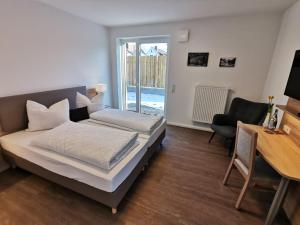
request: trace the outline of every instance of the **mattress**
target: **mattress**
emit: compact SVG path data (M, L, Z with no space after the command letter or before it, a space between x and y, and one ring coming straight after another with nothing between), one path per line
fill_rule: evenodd
M163 132L166 128L167 122L166 124L166 119L163 119L162 121L152 133L151 135L146 134L142 133L139 133L139 138L147 140L147 143L148 147L152 146L153 144L157 139ZM87 119L87 120L80 121L80 123L99 126L108 126L116 129L120 129L124 130L133 131L133 130L128 128L119 126L114 124L111 124L96 120L91 119Z
M1 137L0 141L2 148L10 152L19 157L31 162L57 174L70 178L107 192L114 192L117 188L129 175L145 154L147 150L147 139L139 138L138 139L139 144L123 159L111 170L107 171L100 168L69 157L64 156L58 153L30 145L30 142L44 131L31 132L21 131Z

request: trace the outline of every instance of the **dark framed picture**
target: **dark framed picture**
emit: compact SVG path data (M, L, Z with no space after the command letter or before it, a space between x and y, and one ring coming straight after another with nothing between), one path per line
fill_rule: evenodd
M188 53L188 60L187 64L188 66L203 67L207 67L208 63L209 53L205 52L207 53Z
M222 67L235 67L236 59L236 57L223 57L220 59L220 63L219 66Z

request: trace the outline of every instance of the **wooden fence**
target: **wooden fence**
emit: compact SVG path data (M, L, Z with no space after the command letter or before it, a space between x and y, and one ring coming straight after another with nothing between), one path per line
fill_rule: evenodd
M140 59L140 72L141 86L146 87L165 88L166 66L167 57L165 56L141 56ZM127 77L128 85L135 86L136 84L136 57L134 56L127 56Z

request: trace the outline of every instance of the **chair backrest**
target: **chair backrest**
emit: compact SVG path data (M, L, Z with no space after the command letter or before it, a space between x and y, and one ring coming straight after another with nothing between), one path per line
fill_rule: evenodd
M268 109L268 104L264 103L259 103L250 101L240 98L234 98L231 104L229 112L229 116L235 121L241 121L244 123L251 124L255 124L257 125L263 122L267 113Z
M249 175L252 173L255 162L256 152L257 142L257 138L258 134L254 131L245 126L241 121L238 121L235 149L234 155L233 157L237 159L238 159L239 163L241 163L243 168L248 170L244 172Z

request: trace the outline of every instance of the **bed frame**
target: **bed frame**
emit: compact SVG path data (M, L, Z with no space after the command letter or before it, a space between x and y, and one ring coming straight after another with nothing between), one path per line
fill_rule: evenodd
M150 146L143 157L130 174L119 186L114 192L106 192L83 183L60 175L50 171L15 155L5 149L2 149L3 157L9 162L12 167L19 167L53 182L63 186L103 204L111 207L113 214L117 213L117 207L140 173L148 163L149 160L162 142L165 136L165 129L151 147ZM16 132L27 128L28 120L26 110L26 100L32 100L38 102L48 107L56 102L57 102L66 98L70 101L70 108L75 108L76 96L76 91L86 95L86 87L82 86L80 87L70 88L58 90L21 95L0 98L0 136L6 134Z

